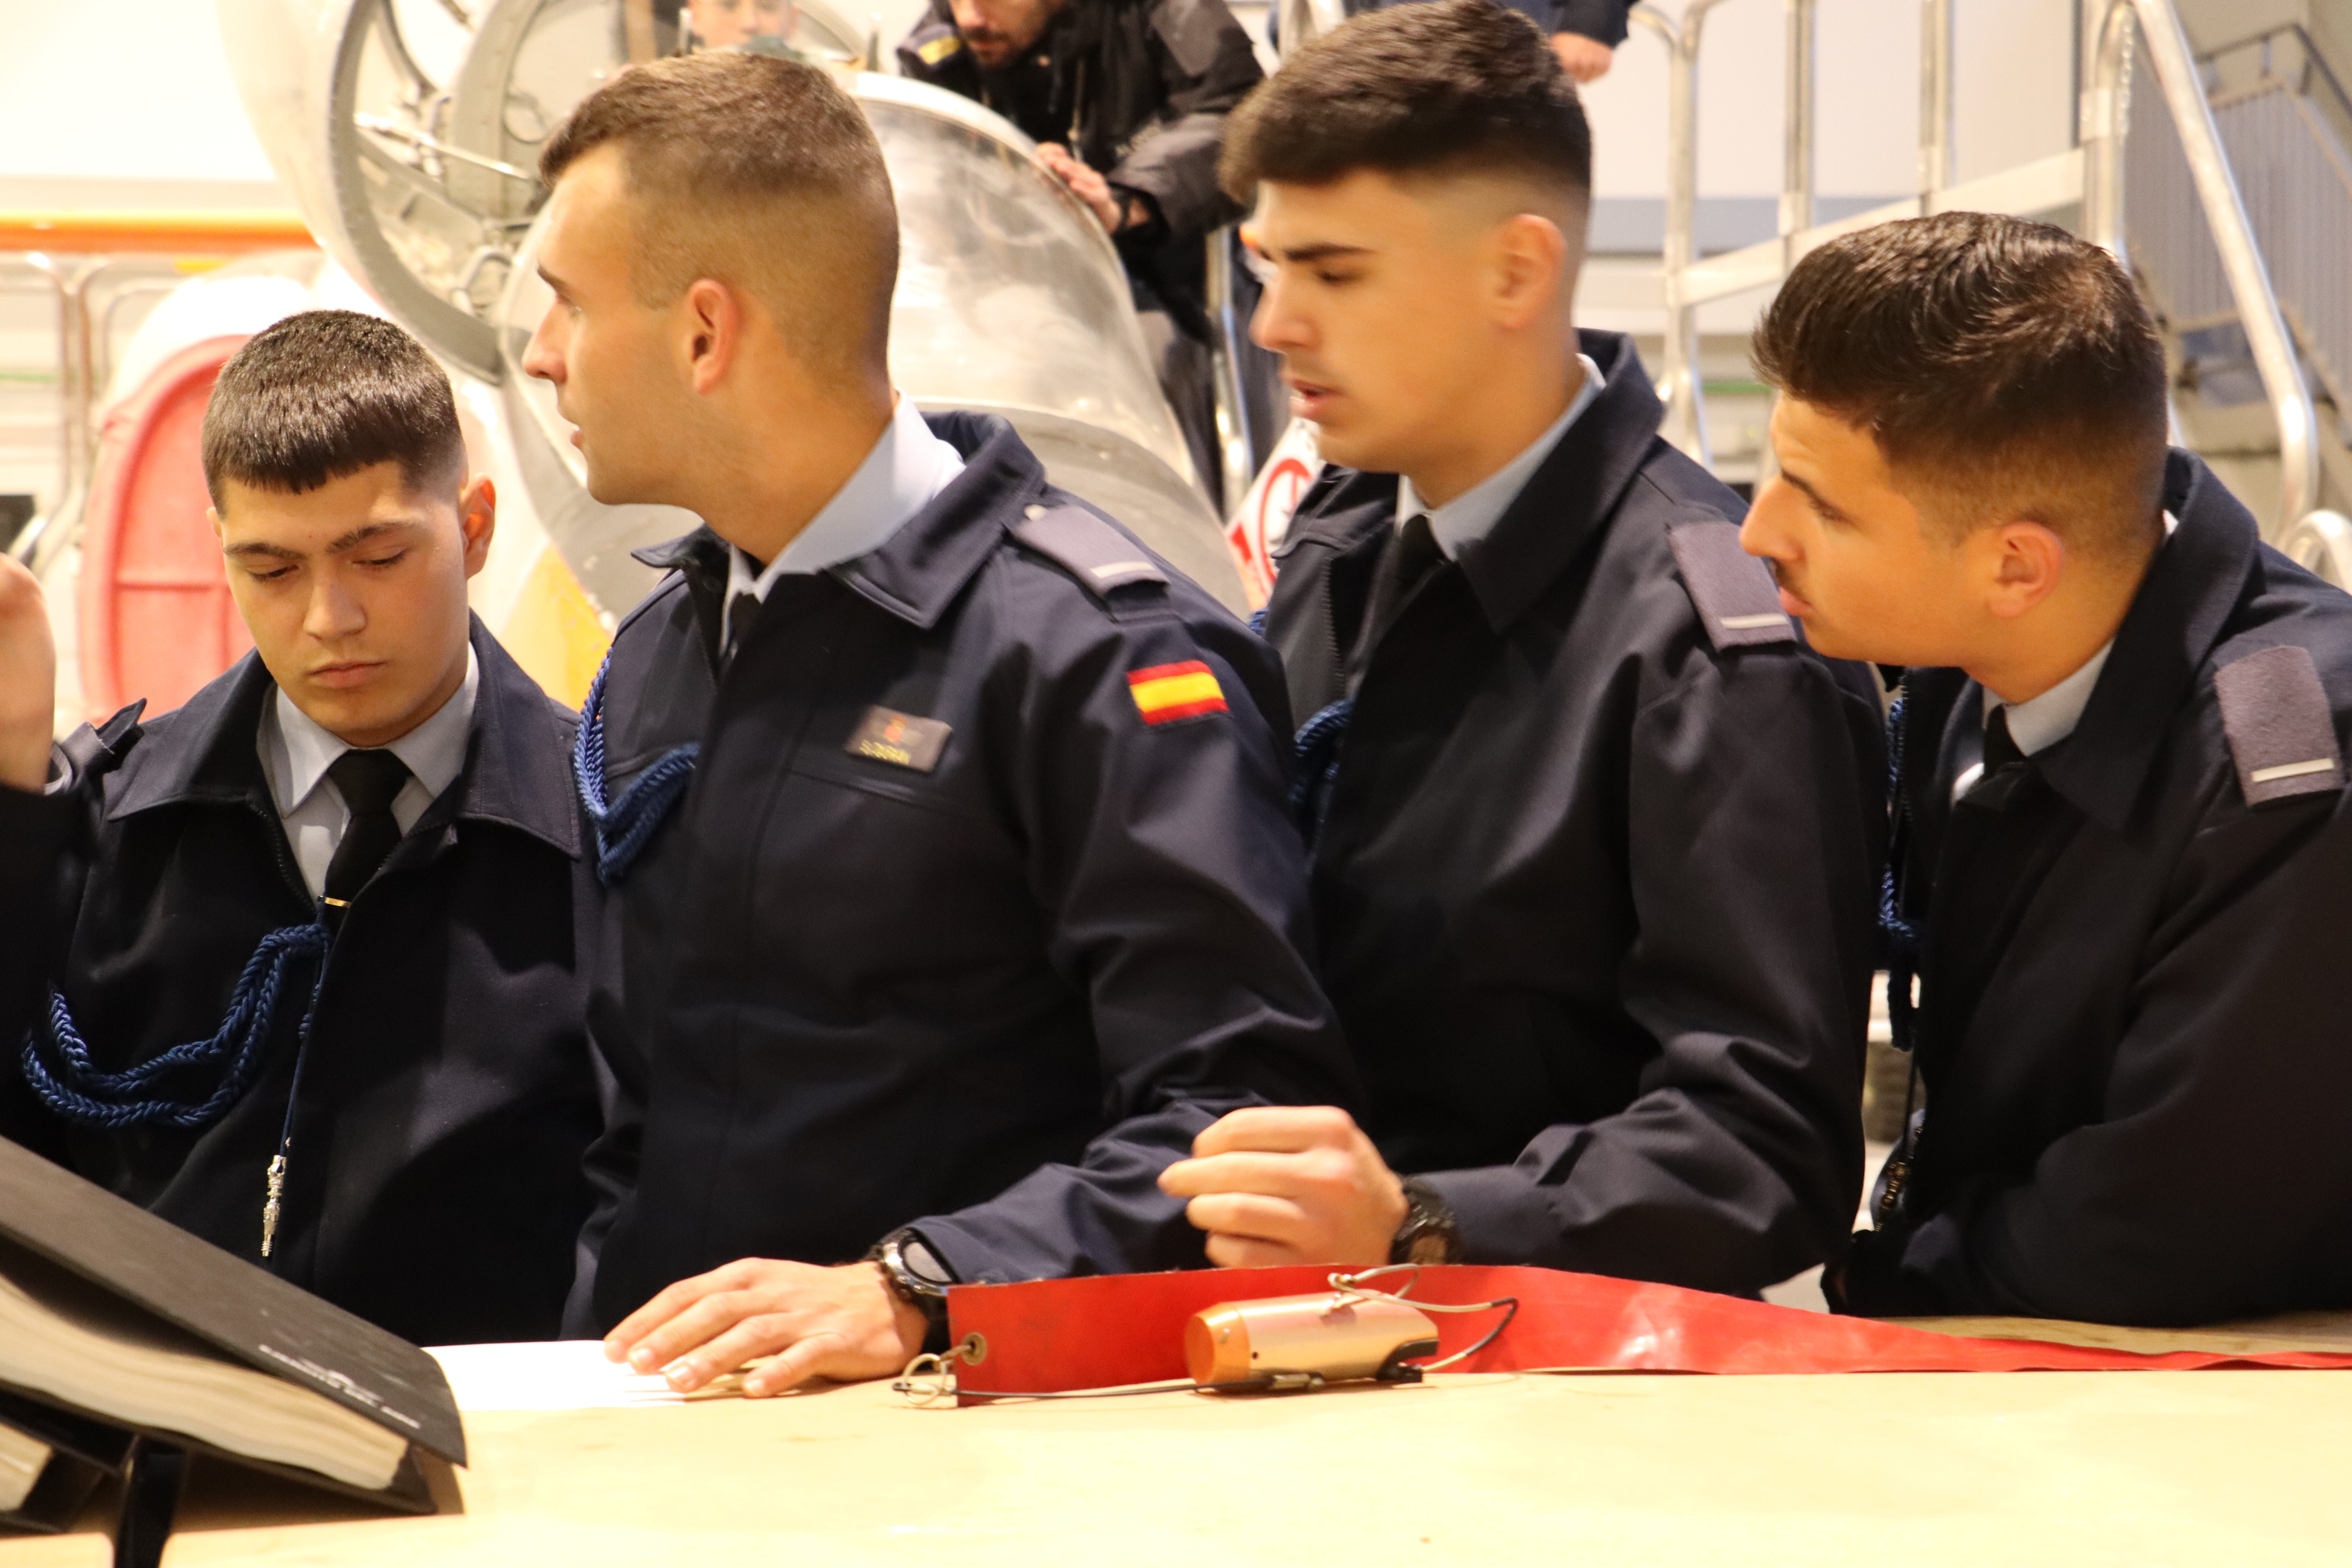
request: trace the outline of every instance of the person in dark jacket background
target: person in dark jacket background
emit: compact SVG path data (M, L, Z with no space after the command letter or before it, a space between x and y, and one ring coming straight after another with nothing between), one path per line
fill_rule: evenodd
M1301 732L1320 970L1369 1085L1368 1114L1259 1107L1228 1116L1165 1174L1224 1264L1420 1261L1533 1264L1750 1293L1843 1252L1861 1177L1860 1083L1874 931L1879 717L1874 679L1807 651L1737 535L1738 499L1656 437L1662 408L1626 338L1571 331L1570 306L1589 198L1589 136L1572 87L1527 20L1482 0L1437 0L1360 16L1304 47L1234 116L1226 178L1259 198L1256 242L1274 275L1254 331L1273 349L1329 461L1292 521L1265 629L1282 655Z
M1205 238L1244 211L1220 189L1216 173L1225 116L1264 77L1248 37L1222 0L933 0L930 13L898 47L902 73L973 99L1000 113L1041 144L1041 155L1113 238L1125 265L1163 392L1178 414L1203 489L1218 498L1222 468L1215 435L1209 324L1204 303Z
M465 483L466 456L446 374L397 326L348 311L293 316L254 337L225 367L205 416L204 458L233 594L257 650L173 712L142 721L135 707L49 751L52 664L37 585L12 562L0 569L0 1133L386 1329L421 1343L544 1339L556 1333L589 1193L580 1162L600 1124L599 1090L584 1031L584 965L574 936L593 929L595 898L565 767L573 725L468 615L465 586L489 550L496 501L487 479Z
M1581 86L1605 76L1612 67L1614 53L1627 37L1632 0L1495 0L1527 17L1545 33L1565 72ZM1351 0L1347 8L1349 15L1422 0Z
M2352 837L2342 753L2352 727L2352 600L2261 543L2254 521L2199 458L2167 447L2167 377L2161 340L2126 271L2111 255L2053 226L1956 212L1872 228L1816 250L1793 269L1756 333L1757 363L1782 394L1771 426L1781 475L1760 494L1746 531L1821 647L1908 668L1892 730L1900 760L1890 998L1925 1096L1874 1195L1875 1225L1825 1281L1832 1306L1870 1315L1970 1314L2173 1326L2352 1304L2352 1150L2341 1125L2352 1095L2352 1005L2339 949L2352 921Z
M689 1390L766 1355L746 1391L894 1373L943 1331L946 1284L1198 1265L1202 1240L1152 1178L1223 1111L1254 1102L1351 1095L1346 1055L1307 960L1305 868L1285 800L1286 700L1272 652L1212 599L1046 477L1008 424L973 415L924 416L889 385L887 353L898 224L881 151L858 108L820 68L722 52L640 67L586 99L542 156L553 195L540 263L556 294L524 364L554 384L599 500L685 505L709 525L656 557L677 571L622 628L585 720L579 767L621 913L616 993L600 982L595 1026L622 1081L622 1109L593 1164L606 1194L586 1240L596 1259L577 1326L605 1331L608 1352Z

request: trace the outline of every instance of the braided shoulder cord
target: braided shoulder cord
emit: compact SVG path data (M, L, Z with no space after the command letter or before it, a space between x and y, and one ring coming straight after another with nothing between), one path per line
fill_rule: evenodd
M47 1015L27 1035L20 1058L25 1077L38 1098L59 1117L79 1125L110 1130L152 1123L194 1130L214 1122L249 1089L261 1065L290 963L304 958L319 959L298 1036L307 1044L316 1007L330 937L323 923L282 928L264 937L238 976L221 1028L209 1039L180 1045L121 1073L99 1070L62 995L52 990ZM218 1084L201 1100L176 1100L154 1091L167 1075L220 1067ZM58 1058L53 1066L43 1051L45 1045Z
M1920 935L1916 924L1905 916L1901 865L1908 846L1909 810L1904 789L1904 722L1908 689L1899 683L1886 720L1889 789L1890 827L1885 864L1883 870L1878 920L1883 952L1888 973L1887 1001L1893 1043L1907 1054L1913 1047L1913 1012L1912 987L1920 952Z
M1299 728L1295 742L1298 771L1291 794L1292 809L1310 849L1318 839L1328 814L1332 786L1337 775L1340 742L1352 712L1352 700L1343 698L1320 709Z
M598 878L605 887L619 882L689 784L699 746L690 742L665 752L625 790L617 802L607 802L602 704L610 661L610 654L595 676L582 712L572 755L574 781L596 837Z

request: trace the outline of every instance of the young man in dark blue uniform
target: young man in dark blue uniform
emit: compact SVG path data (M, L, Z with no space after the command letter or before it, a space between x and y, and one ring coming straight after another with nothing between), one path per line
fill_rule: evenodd
M2352 917L2352 824L2345 817L2343 742L2352 724L2352 601L2259 542L2255 522L2198 458L2166 447L2165 357L2148 315L2116 259L2059 229L1987 215L1954 214L1874 228L1817 250L1794 269L1756 335L1758 363L1782 393L1772 427L1782 472L1748 520L1747 545L1773 563L1787 605L1824 650L1910 668L1891 735L1900 759L1892 907L1897 1043L1909 1045L1925 1100L1874 1194L1876 1224L1829 1282L1832 1303L1860 1313L2016 1315L2176 1325L2352 1303L2352 1161L2340 1122L2352 1096L2352 1005L2336 949Z
M466 454L446 373L390 322L339 310L294 316L255 337L225 368L207 413L203 451L231 587L257 650L174 712L142 721L135 707L48 750L51 658L37 587L17 567L0 572L0 1132L385 1328L425 1344L551 1337L572 1275L572 1237L590 1200L580 1161L600 1121L575 930L592 930L595 898L566 767L573 725L467 614L466 586L491 544L495 500L487 479L466 484Z
M1243 1110L1211 1131L1163 1183L1189 1198L1217 1261L1376 1263L1410 1258L1541 1265L1751 1292L1839 1253L1851 1228L1860 1179L1859 1083L1873 939L1876 687L1802 648L1763 571L1738 550L1738 500L1656 437L1661 405L1626 338L1573 331L1569 312L1589 195L1587 129L1572 89L1525 19L1478 0L1440 0L1360 16L1304 49L1234 117L1226 177L1259 197L1255 242L1274 273L1257 323L1330 462L1293 520L1267 622L1299 717L1322 974L1370 1083L1361 1128L1340 1110Z
M944 1283L1197 1265L1202 1242L1152 1178L1219 1114L1242 1103L1349 1092L1347 1060L1302 952L1306 900L1298 842L1284 805L1283 686L1272 655L1208 597L1045 476L1007 425L971 415L924 417L889 385L886 354L898 232L886 167L858 108L815 68L726 53L640 67L586 100L544 157L554 193L541 268L557 295L525 363L555 383L598 499L683 504L709 525L661 556L677 573L625 623L592 706L580 767L617 886L622 968L595 1016L631 1102L596 1163L611 1196L589 1237L596 1274L582 1314L620 1355L688 1389L769 1353L749 1391L898 1371L940 1326Z

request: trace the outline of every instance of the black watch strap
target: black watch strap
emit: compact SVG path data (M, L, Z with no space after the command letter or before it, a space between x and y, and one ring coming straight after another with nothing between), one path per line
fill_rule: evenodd
M1406 1215L1392 1241L1389 1260L1393 1264L1444 1264L1461 1261L1462 1243L1456 1218L1437 1190L1417 1177L1407 1177L1401 1183L1408 1205Z

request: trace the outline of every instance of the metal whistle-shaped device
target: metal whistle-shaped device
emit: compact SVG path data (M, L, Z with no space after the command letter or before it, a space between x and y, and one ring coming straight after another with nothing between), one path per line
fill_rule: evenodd
M1184 1351L1189 1375L1198 1386L1299 1387L1348 1380L1419 1382L1423 1370L1410 1360L1436 1353L1439 1333L1429 1315L1400 1300L1327 1291L1320 1293L1220 1304L1193 1314L1184 1327Z

